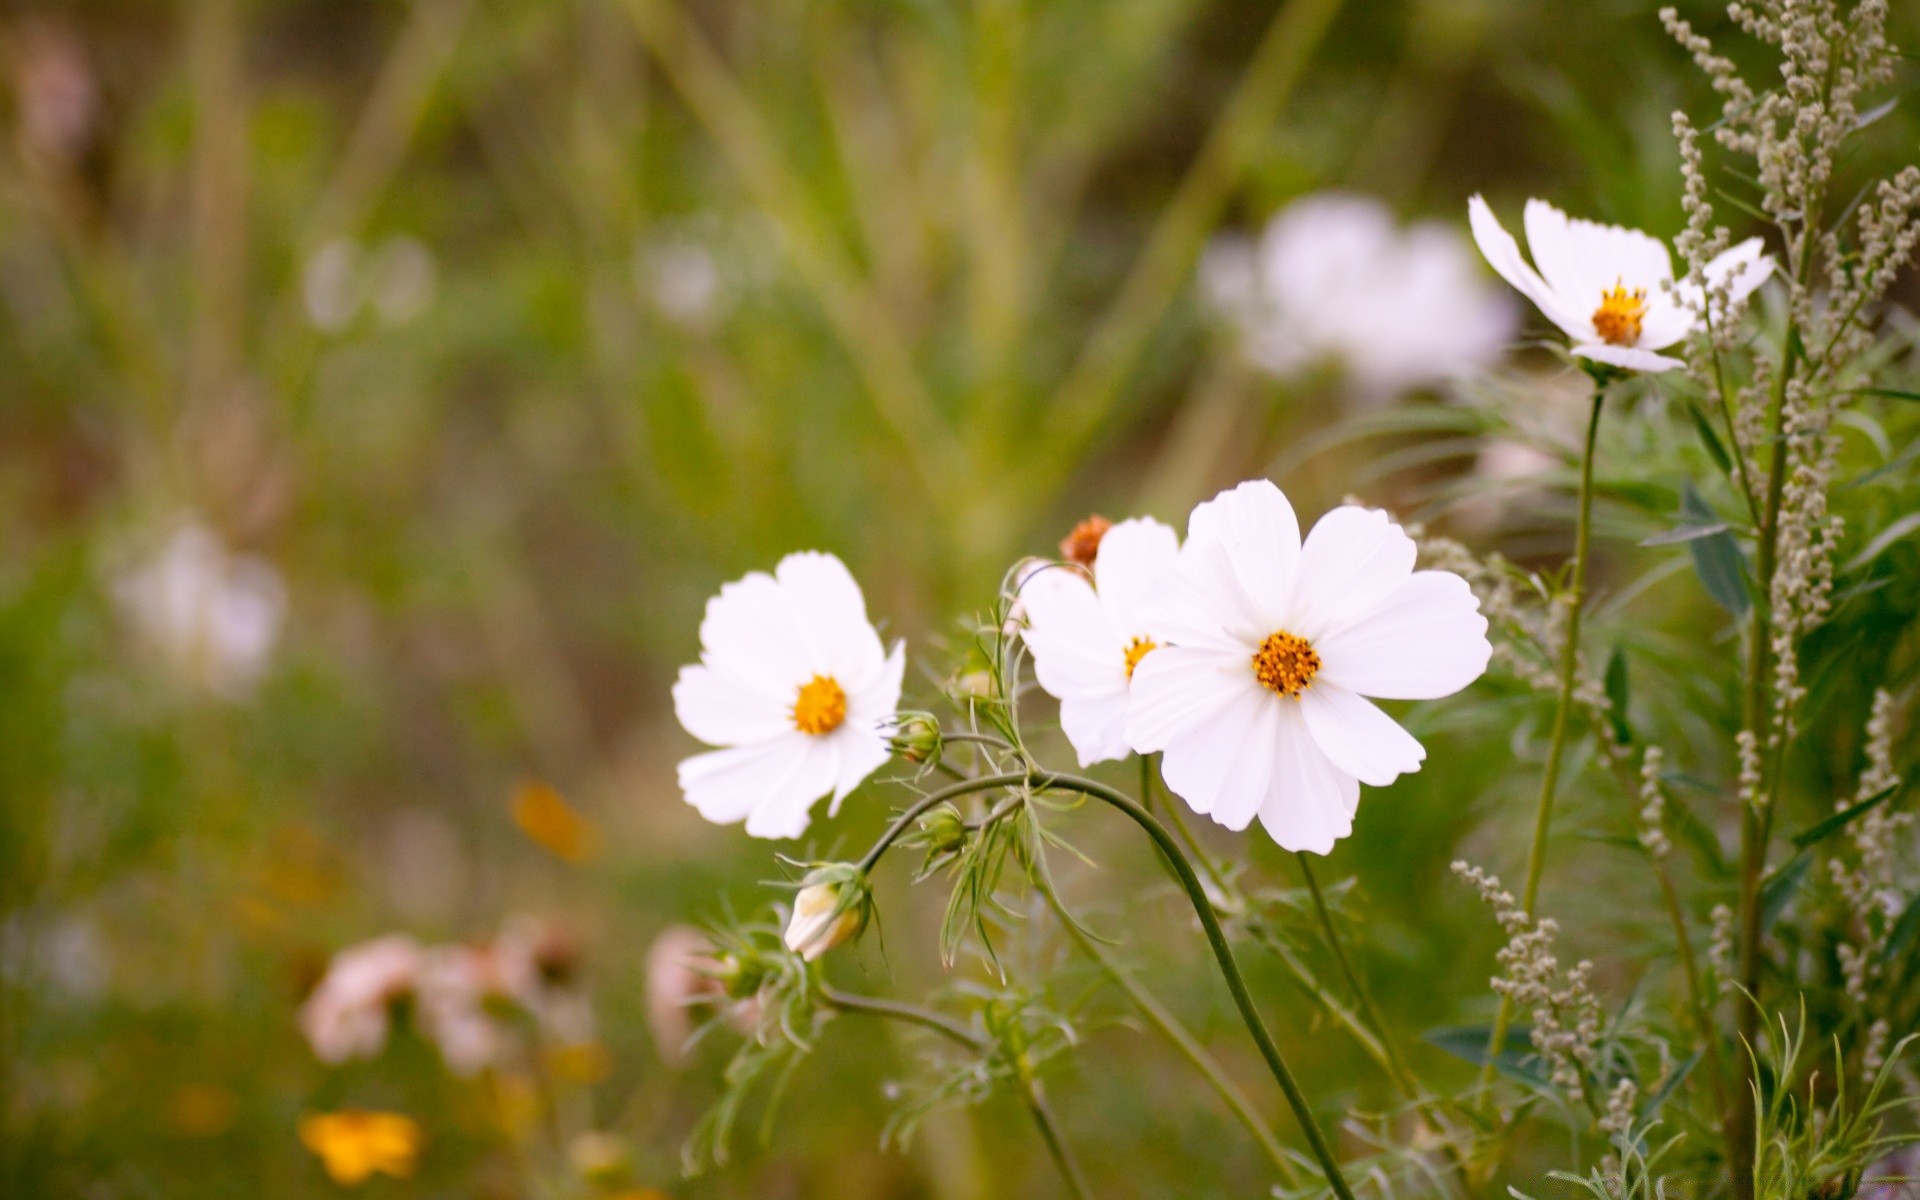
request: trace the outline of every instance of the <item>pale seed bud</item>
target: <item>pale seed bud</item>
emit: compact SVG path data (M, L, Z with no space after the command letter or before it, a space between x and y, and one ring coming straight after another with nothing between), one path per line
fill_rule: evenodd
M870 900L864 878L855 867L838 864L816 869L803 879L784 938L787 948L808 961L814 961L836 946L858 935L865 926Z

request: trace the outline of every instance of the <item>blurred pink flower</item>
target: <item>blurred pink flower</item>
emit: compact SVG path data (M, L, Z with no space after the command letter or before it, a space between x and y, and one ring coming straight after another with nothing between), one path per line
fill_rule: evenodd
M420 985L424 954L416 941L405 934L392 934L342 950L333 957L327 971L299 1011L299 1024L317 1058L334 1065L351 1059L374 1057L385 1047L389 1033L391 1005L415 991Z
M655 939L647 952L645 988L646 1008L650 1032L664 1061L675 1067L685 1062L697 1023L694 1009L726 1001L724 985L715 976L718 965L710 939L698 929L678 924L663 930Z

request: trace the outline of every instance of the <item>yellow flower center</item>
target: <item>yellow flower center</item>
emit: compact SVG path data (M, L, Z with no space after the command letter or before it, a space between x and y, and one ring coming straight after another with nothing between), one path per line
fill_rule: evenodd
M1592 315L1592 321L1600 338L1608 344L1624 346L1632 345L1640 338L1647 309L1645 288L1626 289L1617 277L1615 286L1603 292L1601 304Z
M797 730L812 735L824 735L839 727L846 719L847 701L844 691L833 677L817 675L800 688L792 710L792 718Z
M1277 631L1266 638L1252 660L1253 672L1261 684L1279 695L1297 698L1310 683L1321 667L1321 660L1306 640L1284 631Z
M300 1118L299 1137L320 1159L330 1177L339 1184L360 1185L377 1172L403 1179L412 1174L422 1138L418 1124L406 1116L388 1112L346 1110L330 1113L310 1113Z
M1126 675L1129 680L1140 661L1150 652L1157 648L1157 643L1146 637L1134 637L1125 649L1125 665Z

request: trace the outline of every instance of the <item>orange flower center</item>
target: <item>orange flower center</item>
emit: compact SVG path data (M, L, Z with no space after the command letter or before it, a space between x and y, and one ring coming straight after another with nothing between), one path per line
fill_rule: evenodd
M1060 544L1062 558L1090 571L1097 559L1100 543L1112 525L1111 521L1103 516L1095 514L1078 523Z
M846 719L847 705L845 692L833 677L817 675L800 688L792 710L792 718L797 730L812 735L824 735L839 727Z
M1252 660L1253 672L1261 684L1279 695L1297 698L1310 683L1321 667L1321 660L1306 640L1284 631L1277 631L1266 638Z
M1645 288L1626 289L1617 277L1615 286L1603 292L1601 304L1592 315L1592 320L1599 337L1608 344L1623 346L1633 345L1640 338L1647 309Z
M1126 675L1129 680L1140 661L1150 652L1157 648L1157 643L1146 637L1134 637L1125 649L1125 663Z

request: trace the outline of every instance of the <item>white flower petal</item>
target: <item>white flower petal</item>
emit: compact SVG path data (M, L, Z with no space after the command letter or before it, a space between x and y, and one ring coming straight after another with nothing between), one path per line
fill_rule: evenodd
M1328 854L1337 840L1350 834L1359 796L1359 781L1336 767L1314 741L1297 706L1280 705L1273 773L1259 816L1262 826L1284 850Z
M801 744L792 754L792 772L776 787L770 788L748 814L744 830L750 836L766 838L796 838L808 828L810 810L819 799L833 790L840 776L841 748L836 738L796 733L793 737Z
M892 751L887 738L877 730L855 725L849 722L824 740L832 740L837 753L837 776L833 783L833 794L827 815L836 815L842 800L890 759Z
M1568 217L1542 200L1531 200L1526 207L1526 223L1529 247L1542 273L1567 305L1576 309L1585 306L1588 314L1599 307L1604 292L1616 286L1645 289L1651 298L1672 278L1671 256L1665 243L1639 230ZM1556 244L1551 254L1543 245L1542 236Z
M1491 654L1487 622L1469 585L1457 575L1441 571L1419 571L1411 575L1360 621L1347 625L1314 644L1322 665L1314 687L1324 681L1367 696L1391 699L1432 699L1458 692L1484 673Z
M1277 720L1269 710L1278 707L1278 697L1257 688L1240 694L1208 720L1187 725L1167 743L1161 769L1167 787L1196 811L1233 830L1244 829L1261 805L1272 768L1270 749Z
M1269 624L1283 614L1290 597L1301 546L1297 516L1283 493L1272 482L1262 479L1245 482L1196 507L1189 518L1188 548L1210 542L1226 548L1233 570L1244 585L1247 594L1259 608L1259 615Z
M842 561L830 554L809 551L791 554L781 560L775 572L784 602L808 652L809 679L812 674L834 677L848 691L863 688L870 677L881 668L885 656L880 639L868 619L863 594Z
M1663 292L1650 292L1647 298L1647 308L1642 320L1641 334L1635 343L1635 348L1654 351L1667 347L1682 339L1695 325L1695 313Z
M1619 346L1598 342L1576 344L1571 348L1574 355L1629 370L1656 373L1685 367L1685 363L1681 360L1633 347Z
M1135 751L1146 753L1166 749L1172 739L1188 728L1212 720L1228 706L1248 696L1265 694L1252 673L1250 657L1238 651L1228 653L1182 646L1168 646L1153 651L1140 662L1133 675L1128 718L1128 737Z
M816 673L806 643L802 640L784 591L774 577L763 572L752 572L739 580L725 584L708 603L700 630L703 661L730 677L773 696L795 692Z
M1340 770L1371 786L1386 786L1402 774L1417 771L1425 756L1424 748L1396 722L1369 701L1337 684L1316 680L1298 699L1305 722L1316 744Z
M904 642L897 641L884 661L880 670L858 691L849 690L846 724L875 731L898 711L905 667Z
M1303 545L1293 603L1281 624L1287 631L1312 642L1357 619L1383 601L1389 593L1412 573L1418 551L1413 540L1383 512L1350 505L1330 510L1313 527Z
M698 754L682 761L678 768L679 783L688 802L706 819L723 825L739 822L793 778L809 751L812 738L795 730L778 738L756 744Z
M1145 608L1141 617L1157 637L1171 644L1237 654L1249 654L1276 625L1267 605L1251 595L1235 565L1231 549L1223 542L1208 539L1190 540L1181 550L1177 566L1156 599Z
M676 716L687 731L701 741L718 746L735 746L769 740L793 729L791 697L783 701L767 693L745 685L702 663L683 667L672 690Z
M1165 586L1178 560L1179 542L1176 532L1169 526L1150 518L1134 518L1113 525L1102 538L1094 567L1099 602L1113 631L1127 639L1148 632L1143 621L1145 610Z
M1075 750L1080 765L1083 769L1099 762L1125 759L1131 751L1127 733L1130 704L1129 692L1123 683L1120 688L1104 694L1084 694L1061 698L1060 717L1062 730Z
M1589 311L1583 312L1569 306L1523 257L1515 240L1500 224L1483 198L1476 194L1469 202L1470 226L1477 244L1488 262L1503 279L1533 302L1548 319L1573 338L1590 338L1594 336Z
M1729 303L1737 305L1763 284L1774 272L1776 264L1772 258L1764 255L1764 244L1760 238L1752 238L1726 250L1709 262L1704 269L1709 286L1717 286L1723 281L1730 279L1732 284L1728 299Z

